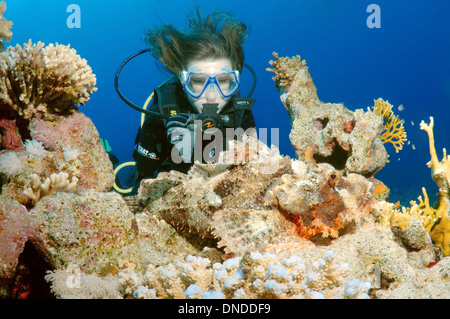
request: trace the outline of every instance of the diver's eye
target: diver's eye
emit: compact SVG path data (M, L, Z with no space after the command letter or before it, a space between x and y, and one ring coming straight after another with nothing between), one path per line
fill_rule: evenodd
M204 82L200 80L193 80L190 82L194 85L202 85Z
M228 89L230 85L230 76L228 75L222 75L218 77L217 80L219 84L222 89Z

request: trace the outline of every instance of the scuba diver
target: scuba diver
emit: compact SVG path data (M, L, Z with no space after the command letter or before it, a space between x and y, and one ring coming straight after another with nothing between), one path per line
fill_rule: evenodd
M136 192L142 178L155 178L159 173L175 170L186 174L196 160L203 162L214 162L221 151L226 150L230 136L226 134L230 128L233 132L231 139L239 139L242 135L235 132L244 132L249 135L256 136L256 127L251 108L255 100L250 97L254 87L247 97L241 97L239 90L240 86L240 76L245 65L256 79L254 72L244 61L243 45L248 35L248 27L229 13L216 11L203 18L197 7L195 16L188 16L189 30L182 32L171 25L164 25L149 31L144 38L153 57L173 76L154 90L151 104L147 110L140 110L145 113L145 119L136 136L133 156L138 174L132 194ZM205 145L215 141L214 146L205 153ZM121 94L117 86L116 77L116 88L123 100L132 106ZM198 148L202 156L198 159Z

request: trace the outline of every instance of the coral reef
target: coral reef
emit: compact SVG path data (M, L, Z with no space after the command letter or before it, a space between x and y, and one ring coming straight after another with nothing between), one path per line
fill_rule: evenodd
M9 42L11 39L13 34L10 30L13 24L12 22L7 20L4 18L4 14L6 10L6 5L5 1L1 1L0 3L0 52L4 50L4 47L3 42ZM2 42L1 38L4 38Z
M440 250L444 256L450 256L450 220L449 187L450 167L448 164L448 159L444 148L444 159L439 163L434 145L434 137L433 130L434 122L431 117L429 126L422 121L421 128L427 132L429 137L431 161L426 164L432 169L432 176L439 188L439 202L433 207L430 205L429 198L425 188L422 188L423 198L419 196L419 204L412 200L408 208L402 207L401 211L390 208L385 209L385 214L390 220L391 225L397 225L402 229L408 227L414 219L420 220L430 235L433 242Z
M30 123L30 140L25 140L23 151L0 151L0 163L2 184L2 193L15 198L25 205L30 197L35 203L40 197L35 198L28 190L28 197L23 195L22 191L32 188L35 195L41 183L36 183L35 179L44 180L53 174L64 172L68 174L68 181L77 181L76 185L82 189L95 189L101 191L109 191L114 183L113 166L107 154L101 145L98 132L91 120L82 113L77 113L68 117L61 118L58 122L52 125L43 120L33 119ZM32 178L34 174L39 175Z
M86 60L77 55L74 49L60 44L44 46L42 42L34 44L30 41L22 46L10 47L0 56L0 71L2 75L0 83L0 109L5 112L9 110L28 120L35 117L47 120L55 120L58 116L71 114L78 108L73 104L84 105L89 99L89 95L95 91L96 78Z
M360 175L354 174L344 177L328 163L316 164L294 160L280 155L273 145L270 149L259 144L260 151L258 157L250 156L247 162L224 169L227 163L211 164L196 164L183 179L177 174L177 181L169 177L171 187L165 191L161 191L162 180L168 180L167 175L142 182L139 192L139 199L146 204L145 212L163 219L178 229L205 237L218 237L228 253L240 255L255 248L259 251L279 251L294 246L312 247L313 245L308 239L319 232L324 237L330 236L337 237L339 230L352 222L357 222L371 210L372 198L370 191L370 183ZM235 159L236 150L245 149L247 144L257 143L254 137L247 136L242 142L233 141L234 146L221 154L221 159ZM268 173L267 162L277 163L276 169Z
M438 201L437 205L430 205L429 198L425 188L422 188L423 197L419 196L419 204L415 201L410 201L410 207L402 207L401 210L393 208L393 204L380 204L381 224L386 227L397 227L402 231L409 229L415 220L420 221L430 235L433 242L440 250L444 256L450 256L450 199L449 195L450 187L450 171L449 158L446 154L446 149L443 150L444 155L442 161L439 161L437 155L434 144L434 132L433 134L434 120L431 116L429 125L422 121L420 125L421 129L426 131L428 135L431 158L427 165L432 171L432 177L439 188ZM415 234L416 239L422 237Z
M291 58L279 58L275 52L276 61L269 62L274 69L268 69L276 74L275 79L276 86L280 93L280 97L291 119L292 129L290 135L291 142L299 159L320 163L327 162L337 169L346 173L357 173L367 177L371 177L383 168L387 161L388 155L379 134L383 131L383 118L369 110L365 112L361 109L350 111L341 103L325 103L320 101L317 95L317 91L305 61L301 61L299 56Z
M392 231L378 226L369 218L365 223L342 236L324 245L319 245L312 249L299 249L275 254L271 253L249 252L242 256L215 263L201 256L188 256L184 259L159 266L152 264L139 268L132 262L124 263L118 274L113 275L119 284L119 295L126 298L360 298L450 298L450 258L445 258L431 268L417 262L411 257L430 248L426 247L406 250ZM68 290L63 281L67 278L67 270L57 270L66 272L65 277L48 277L57 295L64 295ZM92 287L81 284L78 290L72 292L78 296L92 296ZM99 287L117 287L108 276L104 283L97 281ZM109 295L117 295L111 291Z
M157 178L142 180L137 196L124 198L110 189L114 180L111 162L100 144L97 129L86 116L62 105L53 110L30 103L30 109L12 108L2 100L2 126L0 217L0 297L20 298L35 297L46 287L50 295L60 298L450 298L450 257L446 257L448 245L449 159L444 149L444 159L439 162L434 147L433 123L420 125L429 135L431 160L428 164L440 191L439 206L431 206L425 189L417 204L411 201L411 208L400 208L388 202L389 188L373 176L388 160L381 136L386 127L387 101L380 116L369 110L348 111L343 105L320 102L305 62L298 56L292 59L275 57L274 68L276 85L292 120L291 140L299 156L297 160L281 155L275 146L267 146L255 137L244 135L242 141L231 141L216 163L195 163L187 174L172 171L159 174ZM21 50L43 56L41 44ZM67 77L62 86L67 88L74 79ZM48 47L69 54L65 48ZM78 91L79 102L87 96Z
M142 275L127 269L119 273L122 294L126 297L141 298L174 298L178 299L187 298L191 299L212 298L247 299L275 298L279 299L294 298L340 298L353 297L368 298L367 292L370 288L370 284L363 284L353 281L344 286L348 268L347 264L336 264L333 251L329 251L312 269L308 270L299 256L292 256L279 259L277 255L273 254L250 253L240 258L234 258L221 263L210 264L210 259L192 256L188 256L185 261L175 265L171 264L165 267L156 267L149 265L146 272ZM340 291L334 288L339 287Z
M392 105L387 101L385 101L380 98L374 101L373 112L378 115L384 117L384 131L382 132L380 137L383 143L391 143L394 147L397 153L403 148L403 144L407 139L407 135L403 126L403 123L398 116L395 115L392 111Z

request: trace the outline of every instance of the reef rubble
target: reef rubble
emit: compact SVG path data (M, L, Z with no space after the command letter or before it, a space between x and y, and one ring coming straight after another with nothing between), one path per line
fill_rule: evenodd
M296 57L290 59L277 57L273 62L275 82L292 121L291 141L297 152L297 159L281 155L275 146L267 146L255 137L245 136L239 141L231 141L216 163L195 163L187 174L172 171L142 181L137 196L123 197L112 190L114 179L113 167L101 144L94 124L74 105L85 103L94 91L95 77L85 62L73 64L75 74L83 74L75 81L62 81L58 87L71 88L72 95L64 95L63 105L48 103L33 95L28 96L37 103L22 104L15 90L4 90L0 102L5 129L0 152L0 296L11 298L38 298L43 285L47 285L49 296L60 298L450 298L450 260L448 256L448 157L438 162L434 148L433 124L420 126L429 134L432 159L429 165L440 188L441 207L431 210L426 200L402 212L374 192L379 183L374 176L385 165L388 156L380 136L383 129L383 118L370 109L351 112L342 105L320 102L305 62ZM43 60L44 46L29 44L14 50L24 53L30 64ZM64 57L82 61L72 50L59 47ZM0 61L3 74L12 74L11 65ZM45 74L49 65L39 62L35 72ZM3 87L25 87L11 78ZM62 64L55 60L50 71L57 73ZM48 91L48 97L60 96L61 91ZM10 48L4 54L11 56L14 49ZM45 89L45 82L35 84ZM33 263L26 257L32 253ZM57 53L50 59L59 60Z

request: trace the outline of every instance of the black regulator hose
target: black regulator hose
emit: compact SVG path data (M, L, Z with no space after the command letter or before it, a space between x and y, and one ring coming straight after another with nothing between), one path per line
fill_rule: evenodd
M139 51L133 54L123 61L117 70L114 79L114 85L115 89L119 96L126 104L130 106L134 109L140 112L162 118L168 119L171 116L151 111L144 109L133 103L124 96L120 90L118 82L119 77L120 73L125 65L131 60L137 56L150 51L151 50L147 48ZM251 89L247 96L250 98L254 91L256 87L257 78L254 70L248 64L244 63L244 66L251 72L253 79L253 84Z
M150 49L143 49L133 54L123 61L116 72L114 79L114 86L120 98L127 104L137 111L162 118L166 118L166 119L170 117L170 115L161 114L161 113L154 112L144 109L133 103L124 96L120 90L118 82L119 77L120 73L123 68L129 61L137 56L150 51Z
M252 98L251 97L256 87L257 81L256 73L255 72L252 67L251 67L246 63L244 63L244 66L251 72L253 79L253 84L250 91L247 95L248 98Z

